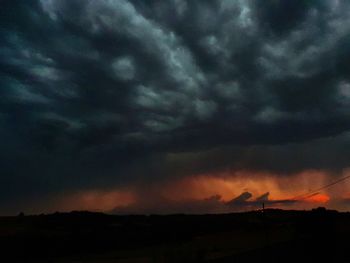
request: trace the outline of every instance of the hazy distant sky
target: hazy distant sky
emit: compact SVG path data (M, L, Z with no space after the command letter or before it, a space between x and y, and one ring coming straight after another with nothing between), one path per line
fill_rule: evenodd
M244 207L246 203L268 192L262 199L283 200L310 191L349 174L350 158L350 2L345 0L132 0L5 0L0 3L0 214L78 209L88 209L121 212L225 212ZM305 208L322 205L340 209L350 209L350 183L344 182L313 197L309 200L292 203L289 207ZM253 195L235 207L225 203L242 193Z

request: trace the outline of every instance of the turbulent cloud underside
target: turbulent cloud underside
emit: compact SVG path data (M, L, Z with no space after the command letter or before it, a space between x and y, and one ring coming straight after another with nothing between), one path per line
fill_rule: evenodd
M348 167L350 152L350 68L348 62L350 58L350 3L344 0L332 1L185 0L149 1L125 0L103 0L99 1L63 0L19 1L3 1L0 11L0 136L1 140L0 163L0 204L69 191L98 188L104 189L137 183L157 181L229 170L267 171L282 176L312 169L336 172Z

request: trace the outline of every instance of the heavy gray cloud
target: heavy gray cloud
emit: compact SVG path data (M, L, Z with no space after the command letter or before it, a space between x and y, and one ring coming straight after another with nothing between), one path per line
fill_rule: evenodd
M95 1L65 0L17 1L3 1L0 13L1 20L0 27L0 125L1 151L0 200L7 202L69 189L117 185L139 180L155 180L223 169L240 169L265 170L286 174L306 169L319 169L340 170L348 166L349 157L350 69L348 62L350 57L349 18L350 4L346 1L308 1L208 0L170 0L166 1L108 0Z

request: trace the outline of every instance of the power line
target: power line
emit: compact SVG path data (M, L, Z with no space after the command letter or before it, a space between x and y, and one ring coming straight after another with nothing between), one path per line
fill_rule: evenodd
M318 194L319 192L320 191L331 187L337 184L346 180L350 179L350 175L348 176L347 176L332 182L317 189L315 189L304 194L296 196L290 199L295 200L306 199Z

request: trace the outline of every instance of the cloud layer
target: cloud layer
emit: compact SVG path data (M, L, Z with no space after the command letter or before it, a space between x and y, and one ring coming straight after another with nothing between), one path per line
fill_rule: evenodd
M43 0L39 1L4 1L0 11L1 22L0 57L0 168L0 204L15 203L28 198L39 198L64 191L99 188L103 189L145 182L163 180L225 170L267 171L283 175L293 174L308 169L339 171L349 166L350 90L350 38L349 4L346 0L332 1L300 1L216 0L118 1Z

